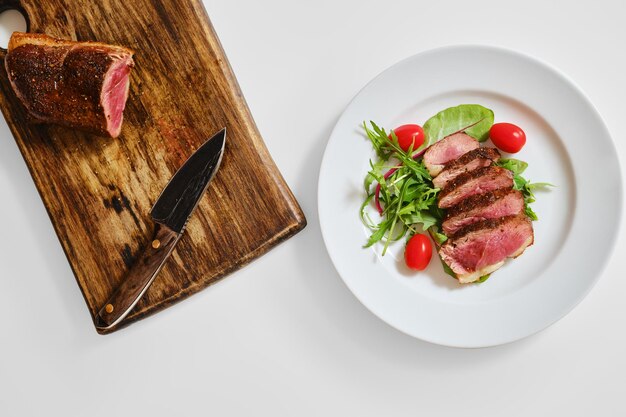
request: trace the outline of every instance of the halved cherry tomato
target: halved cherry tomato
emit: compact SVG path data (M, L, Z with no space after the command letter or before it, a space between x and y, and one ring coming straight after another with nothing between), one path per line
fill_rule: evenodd
M491 127L489 135L494 145L501 150L508 153L518 153L526 143L526 136L523 130L519 127L510 123L496 123Z
M423 234L416 234L408 240L405 250L405 261L407 266L412 269L420 271L424 270L428 265L432 256L432 244L427 236Z
M405 124L407 125L402 125L393 130L395 134L398 139L398 144L405 152L409 150L412 145L414 151L424 143L425 137L424 132L421 126L414 124ZM390 140L392 135L389 135Z

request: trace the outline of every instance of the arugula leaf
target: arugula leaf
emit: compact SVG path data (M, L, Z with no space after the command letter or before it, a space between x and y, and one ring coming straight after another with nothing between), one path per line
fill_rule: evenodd
M370 164L371 170L367 174L364 180L364 186L366 193L368 193L374 181L378 182L379 179L376 174L377 172L381 172L385 164L385 161L380 161L373 163L370 159Z
M481 142L485 141L488 137L489 131L494 121L494 115L493 111L477 104L465 104L454 107L451 107L440 112L436 115L430 118L423 126L427 141L429 145L451 134L462 131Z
M401 219L406 226L412 228L413 225L418 224L425 230L426 230L433 226L438 224L439 220L430 214L428 211L423 210L421 211L413 211L410 213L401 215Z
M390 226L390 222L388 220L384 220L379 224L377 228L372 234L364 246L366 248L371 246L380 241L389 230Z
M446 240L447 242L448 238L445 234L440 233L436 231L431 232L431 236L435 241L437 244L438 245L442 245Z
M366 122L363 122L363 127L369 140L371 141L372 145L376 152L379 158L384 161L387 161L393 152L393 148L391 146L392 143L389 139L387 134L385 130L376 125L373 121L370 121L372 129L368 128Z
M436 200L439 190L433 186L431 177L422 160L414 160L411 154L412 150L405 152L398 145L396 136L392 132L390 141L385 130L370 121L371 128L364 123L364 128L367 136L376 150L379 158L377 162L370 161L370 169L364 180L364 186L367 196L360 209L361 221L373 232L364 247L368 247L380 241L384 244L382 253L384 256L390 242L398 240L409 232L415 233L420 226L424 230L441 223L442 213L436 209ZM379 199L382 204L384 220L377 223L371 220L367 212L369 204L375 197L376 191L375 183L380 186Z
M503 158L498 161L498 165L511 171L516 175L521 175L525 171L529 164L523 161L511 158Z
M529 165L526 162L511 158L501 158L496 164L501 167L508 169L513 173L514 189L521 191L524 198L525 208L525 214L533 221L538 220L538 215L531 209L530 204L536 201L533 190L540 188L551 187L555 185L545 182L532 183L521 175Z
M545 182L538 182L536 183L527 183L526 187L530 190L533 190L538 188L555 187L553 184Z
M537 215L536 214L532 209L529 204L526 204L525 207L525 214L533 221L537 221L538 219Z

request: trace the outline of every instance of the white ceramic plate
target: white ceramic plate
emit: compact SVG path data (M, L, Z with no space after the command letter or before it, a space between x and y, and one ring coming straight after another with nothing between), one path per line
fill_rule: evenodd
M434 50L413 56L389 68L373 80L353 99L335 126L327 146L321 167L318 192L319 215L324 242L337 271L357 298L378 317L399 330L426 341L455 347L484 347L515 341L545 328L567 314L590 290L600 275L612 251L622 211L622 188L619 165L614 145L600 116L586 97L570 80L554 69L532 58L503 49L479 46L459 46ZM546 181L557 185L553 190L537 193L537 201L533 206L540 219L534 223L535 243L520 258L510 261L483 284L461 285L445 274L435 254L426 272L412 273L403 264L403 242L394 245L384 258L380 256L380 247L363 249L369 231L360 222L358 213L364 194L362 183L374 153L360 126L362 122L371 120L388 129L406 123L422 123L440 110L463 103L478 103L494 110L496 121L512 122L522 127L527 135L527 145L515 156L530 163L524 176L533 181Z

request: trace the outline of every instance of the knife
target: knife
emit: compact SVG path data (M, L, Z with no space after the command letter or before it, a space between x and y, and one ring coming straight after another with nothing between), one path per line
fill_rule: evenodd
M207 189L210 182L220 166L226 138L226 129L224 128L207 141L197 150L188 159L173 176L155 203L150 213L155 225L153 236L149 243L138 257L125 278L99 312L95 320L96 327L100 330L110 329L123 320L141 298L154 280L182 236L187 222Z

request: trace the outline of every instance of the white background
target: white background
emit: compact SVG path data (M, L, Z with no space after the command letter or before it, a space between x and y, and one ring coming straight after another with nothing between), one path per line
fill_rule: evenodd
M3 120L0 129L0 416L137 416L252 415L285 416L349 415L368 416L461 416L625 415L626 411L626 279L621 261L626 247L623 227L612 259L595 289L573 312L549 329L522 341L496 348L463 350L435 346L401 334L370 314L349 292L333 268L322 243L317 215L317 177L322 154L332 126L353 95L370 79L395 62L420 51L444 45L467 43L505 46L542 59L568 74L588 95L603 116L625 162L626 146L623 142L626 91L625 2L604 0L572 2L543 1L333 1L299 2L284 0L247 1L209 0L206 5L258 125L275 160L306 213L310 224L304 231L243 270L166 311L109 336L97 336L79 290L21 156Z

